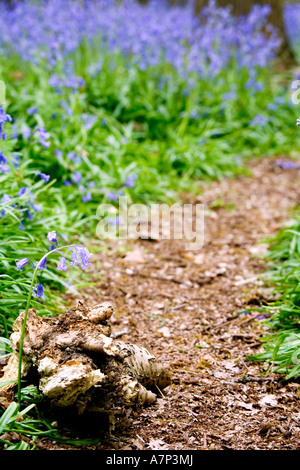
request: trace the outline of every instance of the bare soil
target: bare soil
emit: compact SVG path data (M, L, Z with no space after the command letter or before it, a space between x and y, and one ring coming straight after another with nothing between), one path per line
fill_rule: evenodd
M91 305L104 301L111 301L116 309L112 319L112 331L122 339L148 348L172 373L173 383L162 392L158 391L158 400L131 419L127 427L120 429L110 436L106 435L101 444L91 447L96 450L139 450L160 449L164 450L269 449L300 449L300 383L297 379L287 382L280 375L267 372L267 364L249 361L248 356L263 350L259 339L267 330L259 306L268 300L270 291L261 278L266 266L261 256L267 249L266 243L259 243L264 238L274 235L283 223L292 216L292 210L300 201L299 175L297 170L285 171L276 166L274 159L260 159L251 164L252 175L230 179L199 187L199 196L184 195L186 202L205 203L205 245L200 251L186 251L184 242L179 240L150 241L146 240L108 242L97 256L94 279L98 287L84 291L85 298ZM64 448L58 444L52 444L53 449ZM48 447L42 439L39 446Z

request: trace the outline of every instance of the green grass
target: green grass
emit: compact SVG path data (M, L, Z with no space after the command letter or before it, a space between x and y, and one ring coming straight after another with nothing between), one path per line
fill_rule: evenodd
M266 362L270 364L270 368L276 372L280 373L287 380L300 375L300 365L299 361L300 357L300 216L298 215L290 223L288 227L282 228L274 238L269 241L270 245L270 249L267 258L269 265L269 269L265 276L268 283L273 289L274 300L264 310L271 314L270 319L267 321L270 331L263 339L264 352L250 357L252 359Z

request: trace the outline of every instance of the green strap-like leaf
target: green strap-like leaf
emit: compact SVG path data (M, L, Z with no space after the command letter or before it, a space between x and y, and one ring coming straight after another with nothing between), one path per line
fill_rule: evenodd
M0 105L3 105L5 103L6 91L6 87L4 82L0 80Z

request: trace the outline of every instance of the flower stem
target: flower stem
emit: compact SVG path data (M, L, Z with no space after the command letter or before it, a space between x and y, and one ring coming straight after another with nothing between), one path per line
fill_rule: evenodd
M46 257L47 257L51 254L64 249L74 246L74 244L69 245L57 248L49 252L42 257L35 268L33 274L26 306L22 327L20 341L19 349L18 370L18 380L17 382L18 386L18 390L17 395L18 403L21 404L21 386L22 366L23 350L24 340L26 328L26 324L31 301L35 281L39 267Z

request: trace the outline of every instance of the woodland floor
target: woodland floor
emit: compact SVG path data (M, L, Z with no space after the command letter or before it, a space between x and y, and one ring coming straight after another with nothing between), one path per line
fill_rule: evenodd
M274 159L264 159L251 162L252 176L244 176L207 185L204 191L200 190L196 202L204 203L207 210L205 218L205 245L200 251L185 251L184 241L172 240L150 241L146 240L109 242L98 258L99 271L94 277L98 281L97 290L85 290L86 300L92 304L110 300L116 309L112 319L113 333L121 333L120 338L147 348L172 372L173 384L166 388L155 403L133 416L128 427L117 431L92 449L120 450L167 449L173 450L208 449L300 449L300 383L296 380L284 383L281 376L272 373L262 374L268 368L265 364L250 362L246 356L262 350L259 338L266 330L258 306L268 298L268 290L260 278L265 268L263 260L259 257L266 249L266 244L258 244L262 238L275 234L283 222L292 215L292 210L300 201L300 188L298 170L286 171L276 167ZM49 448L49 444L41 439L37 448ZM69 447L52 443L53 450ZM187 194L185 202L195 202Z

